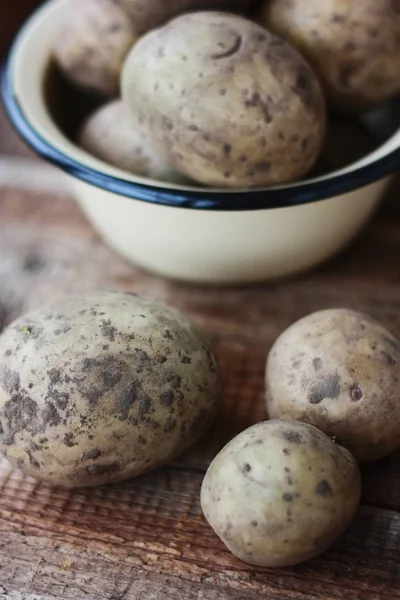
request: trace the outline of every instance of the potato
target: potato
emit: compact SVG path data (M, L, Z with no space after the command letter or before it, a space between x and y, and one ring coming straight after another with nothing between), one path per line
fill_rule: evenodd
M201 183L215 186L236 187L265 186L299 178L312 167L321 149L325 131L325 110L323 96L314 74L300 56L285 43L250 21L238 16L215 12L200 12L177 18L164 27L144 36L129 55L123 69L122 78L123 98L132 113L152 134L163 154L176 170Z
M392 452L400 446L400 381L399 376L400 354L400 343L378 322L365 315L347 309L331 309L312 314L302 319L290 327L281 335L272 348L268 358L266 372L266 392L267 410L270 418L293 419L313 424L351 451L358 461L363 462L378 459Z
M34 312L16 321L6 329L0 338L0 449L12 464L35 478L66 487L92 486L120 480L149 471L171 460L200 438L211 423L216 412L220 386L219 371L207 340L185 316L157 300L124 293L95 292L91 294L72 296L51 307Z
M384 101L400 93L400 3L394 0L365 0L354 2L343 0L265 0L260 18L261 23L280 35L303 53L315 69L324 87L332 106L346 112L355 112L366 109Z
M117 2L131 18L136 30L142 34L162 24L168 20L180 14L196 10L220 9L232 12L245 12L254 4L254 0L116 0Z
M118 96L119 90L119 82L120 72L125 58L132 46L137 41L137 35L127 15L111 0L78 0L70 3L69 12L62 27L61 31L57 31L54 44L54 55L56 62L68 80L83 89L108 97Z
M347 528L357 509L360 500L361 480L357 463L347 450L337 445L318 429L304 423L274 420L252 426L237 436L217 455L206 474L201 491L201 504L206 518L217 534L233 554L249 564L265 567L279 567L293 565L309 559L325 551Z
M121 100L115 100L97 110L92 116L88 118L81 130L78 141L79 145L88 152L110 164L138 175L166 182L183 183L188 181L171 168L159 154L149 137L145 135Z

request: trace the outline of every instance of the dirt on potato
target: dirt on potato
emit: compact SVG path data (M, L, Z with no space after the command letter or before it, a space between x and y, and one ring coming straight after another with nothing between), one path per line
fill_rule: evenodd
M72 296L54 306L30 314L12 323L0 336L0 449L12 464L32 476L54 484L69 487L88 486L121 480L153 469L180 454L200 437L210 425L217 410L220 387L219 370L207 340L194 324L177 310L153 299L122 293L101 292L92 294Z

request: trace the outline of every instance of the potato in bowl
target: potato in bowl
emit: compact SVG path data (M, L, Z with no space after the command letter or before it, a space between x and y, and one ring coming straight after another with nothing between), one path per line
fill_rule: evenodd
M247 19L218 12L201 12L182 16L142 38L127 57L122 74L122 91L125 104L142 125L151 131L159 147L176 169L201 184L242 188L276 184L299 179L311 169L320 153L325 133L326 121L324 99L315 75L300 55L284 42Z
M212 188L164 183L130 173L93 156L79 148L71 134L96 107L91 106L89 112L81 112L87 101L77 101L77 95L58 76L52 62L54 31L63 22L70 0L49 0L30 18L16 40L3 74L2 91L6 108L13 123L30 146L46 159L68 173L79 204L89 220L108 245L130 261L150 271L172 279L213 284L246 284L287 276L307 270L336 254L349 243L365 224L382 198L391 176L400 166L400 112L396 103L383 110L391 125L383 138L379 137L380 125L375 150L353 164L325 174L282 185L240 189ZM71 114L71 107L77 112L76 117Z

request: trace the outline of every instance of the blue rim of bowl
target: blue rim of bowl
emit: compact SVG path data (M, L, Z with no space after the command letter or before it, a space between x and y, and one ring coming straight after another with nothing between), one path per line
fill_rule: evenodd
M400 147L377 161L349 172L318 181L302 182L287 188L217 191L204 189L195 190L174 189L126 180L100 172L68 156L40 135L28 120L21 107L13 88L12 67L14 63L14 57L18 51L19 43L26 29L25 24L16 37L1 73L1 94L8 115L14 127L27 144L46 160L76 178L101 189L132 199L154 204L180 208L217 211L250 211L292 207L325 200L356 190L394 173L400 168ZM44 5L36 11L46 10Z

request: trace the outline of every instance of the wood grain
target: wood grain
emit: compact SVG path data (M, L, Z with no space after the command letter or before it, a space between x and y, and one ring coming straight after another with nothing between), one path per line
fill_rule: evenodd
M0 189L0 329L19 314L72 291L100 288L134 290L160 297L188 313L211 335L224 375L223 404L215 426L200 444L170 466L126 483L89 490L68 491L49 488L10 470L4 459L0 464L0 599L17 600L192 600L393 600L400 597L400 454L363 468L363 504L351 528L328 553L298 568L271 570L248 567L233 557L216 537L201 515L199 492L203 475L214 454L236 433L265 417L263 394L265 360L270 346L285 326L305 314L325 307L348 306L370 313L384 322L395 333L400 335L400 215L396 216L393 201L347 252L324 267L301 278L245 289L210 289L167 282L135 269L108 250L93 232L69 197L30 193L25 190Z

